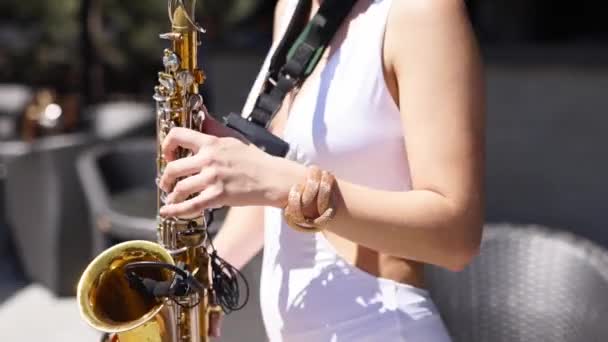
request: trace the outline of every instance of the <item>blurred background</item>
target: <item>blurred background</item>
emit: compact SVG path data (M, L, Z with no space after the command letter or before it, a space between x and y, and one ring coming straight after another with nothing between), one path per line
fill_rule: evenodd
M169 29L165 1L73 0L1 0L0 5L0 336L22 341L74 341L97 340L98 333L88 328L79 318L74 297L77 280L93 256L116 242L137 238L154 240L155 194L155 120L151 96L165 43L156 37ZM500 341L491 334L519 334L507 341L607 341L608 336L592 329L581 328L582 321L607 317L608 265L608 200L608 160L606 156L608 120L608 4L598 0L469 0L467 6L484 54L488 96L486 236L481 256L469 269L457 275L430 268L430 287L455 338L460 341ZM222 114L240 110L271 42L274 0L200 0L197 17L206 29L199 61L209 77L203 92L211 112ZM221 341L265 341L257 299L259 257L244 270L254 291L247 308L228 317ZM571 309L559 295L575 292L586 311ZM508 322L504 331L481 324L480 318ZM505 310L484 302L474 298L504 299ZM458 299L437 283L463 288ZM528 303L552 303L541 310ZM508 295L513 291L519 291L516 303ZM551 323L551 333L537 328ZM545 338L554 332L559 339ZM538 327L521 321L539 322ZM214 228L221 224L221 212Z

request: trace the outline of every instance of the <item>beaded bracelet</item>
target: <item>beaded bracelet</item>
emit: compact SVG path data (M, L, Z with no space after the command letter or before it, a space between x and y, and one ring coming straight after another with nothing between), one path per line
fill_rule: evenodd
M333 192L335 184L335 178L329 171L321 171L317 166L311 166L308 170L307 176L304 182L296 184L291 188L288 199L288 203L284 211L284 216L289 226L298 231L312 233L321 231L335 215ZM317 212L319 216L312 218L306 217L303 212L303 208L308 208L316 201Z

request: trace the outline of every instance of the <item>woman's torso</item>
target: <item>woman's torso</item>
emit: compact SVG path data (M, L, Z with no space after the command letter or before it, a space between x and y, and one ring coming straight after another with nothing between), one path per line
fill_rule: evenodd
M270 339L280 341L289 336L289 341L310 340L319 341L366 340L380 341L379 331L385 331L388 336L404 336L409 330L404 328L424 317L436 317L436 310L426 291L419 288L422 284L422 266L414 262L379 254L330 233L306 234L294 231L287 226L279 209L267 208L265 214L265 243L261 290L262 312ZM403 129L399 109L385 76L383 60L383 38L391 0L361 0L357 4L331 44L327 54L299 91L287 98L276 120L291 148L289 158L306 165L315 164L332 171L336 176L347 181L381 190L404 191L411 189ZM283 28L293 12L297 0L289 0L283 18ZM258 93L262 80L259 76L251 94ZM251 96L243 112L249 113L254 100ZM366 339L361 329L376 332ZM269 61L267 57L260 76L264 75ZM393 322L387 332L386 322Z

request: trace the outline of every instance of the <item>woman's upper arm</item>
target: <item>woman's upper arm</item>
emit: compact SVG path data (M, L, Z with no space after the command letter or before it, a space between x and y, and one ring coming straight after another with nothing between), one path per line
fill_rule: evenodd
M446 197L459 209L481 214L483 202L483 181L485 109L482 68L476 40L469 21L464 3L460 0L406 0L394 2L387 29L385 57L394 73L398 86L398 97L406 139L406 147L411 169L413 189L423 189L436 192Z

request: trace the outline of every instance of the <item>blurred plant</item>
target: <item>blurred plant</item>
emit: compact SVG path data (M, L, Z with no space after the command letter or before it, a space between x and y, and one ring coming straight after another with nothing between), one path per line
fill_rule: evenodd
M84 0L0 0L0 80L33 84L46 84L61 86L67 83L78 85L78 72L82 70L81 30L81 7ZM117 89L124 86L126 93L147 87L147 82L153 78L160 61L159 56L166 43L158 39L158 34L169 29L167 15L166 0L90 0L87 27L97 68L94 72L103 74L103 83ZM206 45L229 41L238 34L232 30L244 20L256 15L260 7L270 3L274 4L277 0L197 0L197 18L208 31L205 37Z
M44 82L47 75L60 71L64 72L72 66L76 66L78 62L78 56L74 54L78 40L78 13L80 0L55 0L51 1L19 0L1 0L0 5L1 20L0 24L0 78L8 80L24 79L33 82Z
M167 12L166 0L155 0L153 6L150 2L142 1L104 0L92 0L93 6L91 20L89 27L98 54L106 62L119 69L129 66L129 61L139 64L152 56L157 56L166 42L157 39L158 34L170 29ZM232 28L240 22L252 15L264 0L198 0L197 9L197 19L208 32L204 40L221 41L225 35L229 35ZM186 4L190 4L193 0L185 0Z
M167 30L168 25L166 8L163 0L154 1L158 6L152 5L146 1L98 0L91 0L92 4L89 19L88 28L95 51L94 52L102 62L118 70L123 71L135 65L147 64L153 56L159 55L162 43L157 37L160 32Z
M212 19L219 30L225 32L238 23L252 15L261 4L269 1L261 0L226 0L222 1L212 0L199 0L200 4L199 9L199 13L204 14L205 17Z

